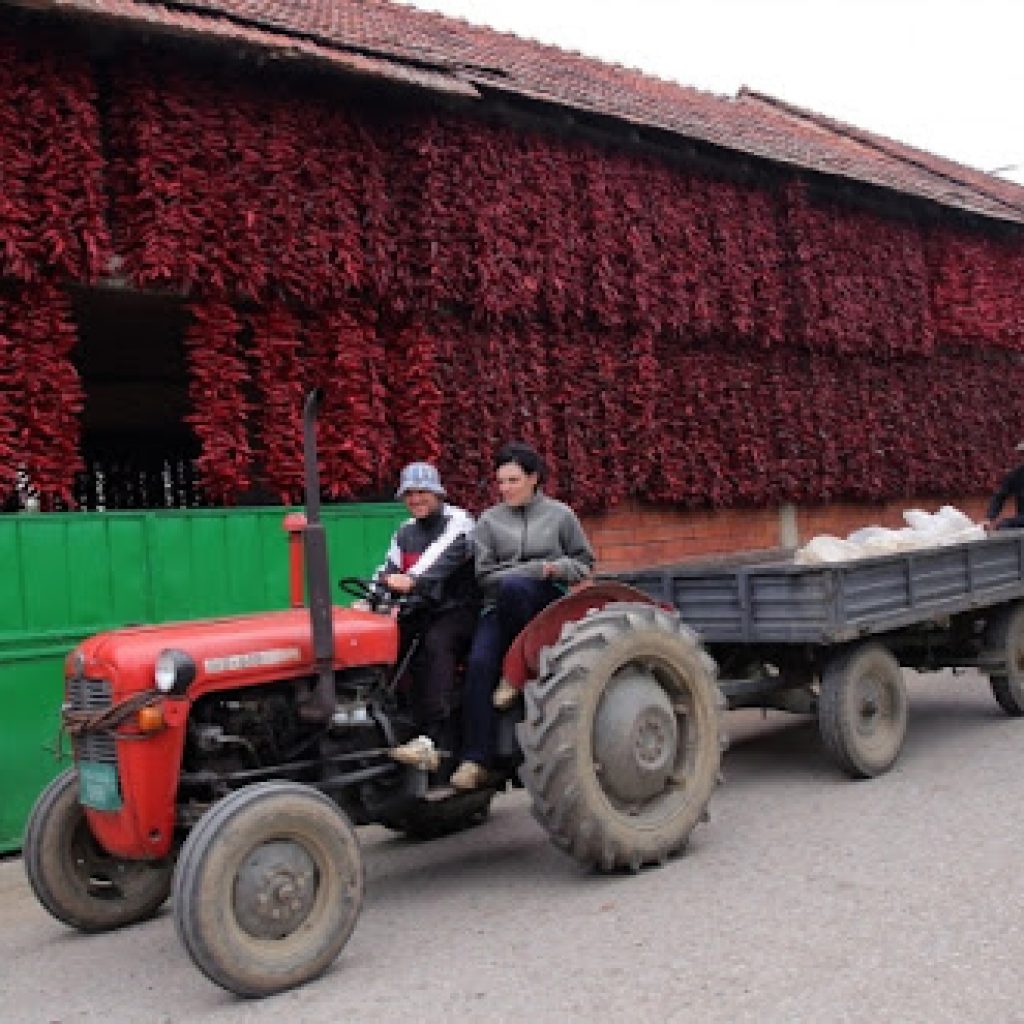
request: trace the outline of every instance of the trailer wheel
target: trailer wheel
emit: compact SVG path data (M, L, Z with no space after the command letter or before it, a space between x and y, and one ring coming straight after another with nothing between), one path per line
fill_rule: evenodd
M715 683L716 666L677 614L649 604L611 604L563 628L561 639L541 654L539 679L526 685L526 716L516 729L525 759L519 774L532 799L532 811L555 844L583 864L608 871L662 862L684 846L697 822L706 819L706 806L717 782L724 740L719 719L724 702Z
M29 883L38 900L49 913L62 922L83 932L101 932L131 924L152 916L165 901L170 890L173 865L171 859L157 862L127 860L108 854L97 842L90 831L84 808L79 802L78 774L74 769L67 769L55 778L38 797L28 820L23 851L23 860Z
M1000 609L987 628L985 638L986 649L996 654L1005 663L1005 668L990 674L990 683L994 697L1002 709L1010 716L1017 717L1024 715L1024 603L1018 602Z
M182 850L174 880L174 917L179 937L196 965L213 981L239 996L258 997L288 989L318 976L335 960L353 931L362 903L364 883L363 865L354 829L342 811L321 792L294 782L274 781L248 786L231 794L209 809L191 832Z
M908 699L901 669L895 657L880 643L867 643L837 654L827 664L822 676L818 712L819 730L826 749L831 757L844 771L856 778L874 777L887 771L898 757L906 731L908 712Z

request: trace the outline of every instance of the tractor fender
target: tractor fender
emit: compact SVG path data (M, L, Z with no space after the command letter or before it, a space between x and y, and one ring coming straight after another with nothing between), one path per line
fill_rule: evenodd
M611 603L657 604L650 596L628 585L613 581L598 581L584 584L548 606L532 619L513 641L503 661L502 677L515 688L521 690L528 680L538 677L540 651L558 641L565 623L579 620L592 611L600 609Z

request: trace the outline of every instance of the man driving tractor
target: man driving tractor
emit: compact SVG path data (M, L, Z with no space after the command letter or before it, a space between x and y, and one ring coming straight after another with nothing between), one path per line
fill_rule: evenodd
M441 750L452 751L454 744L451 715L457 664L465 659L477 620L480 598L475 578L472 536L473 519L464 509L448 504L437 468L427 462L413 462L402 470L396 497L403 500L411 516L395 530L384 562L374 574L378 593L402 599L399 616L401 661L407 658L412 684L409 693L411 714L422 735L391 750L391 756L399 762L437 772Z

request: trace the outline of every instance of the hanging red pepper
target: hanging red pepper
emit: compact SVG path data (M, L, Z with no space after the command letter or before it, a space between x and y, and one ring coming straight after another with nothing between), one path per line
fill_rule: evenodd
M258 452L264 475L284 504L296 504L302 501L304 480L302 415L304 395L301 324L296 316L283 304L275 304L250 317L253 331L252 348L254 363L253 381L258 398L254 411L254 419L260 441Z
M129 277L141 288L172 286L195 298L188 340L193 425L201 444L200 466L209 500L234 501L261 471L285 501L300 491L297 418L303 387L321 382L329 393L322 424L325 491L336 499L387 494L402 460L439 458L447 480L476 508L493 500L491 456L498 445L516 436L532 441L551 464L551 489L586 511L634 497L696 507L961 493L990 487L1021 424L1005 396L1022 375L1011 355L1024 346L1024 239L1018 229L921 224L817 194L796 179L733 180L646 154L495 124L463 114L339 106L297 79L282 91L243 71L146 53L115 67L107 131L111 161L104 165L89 64L45 35L17 35L0 31L0 275L22 281L89 280L107 265L102 173L113 195L113 231ZM19 295L0 341L12 358L0 377L0 457L16 432L51 503L67 501L69 473L51 452L73 467L81 393L70 356L70 315L61 292L45 284L31 301ZM244 328L232 304L254 303L251 361L239 343ZM25 387L43 410L28 424L10 397ZM37 367L17 358L25 338L43 353Z
M191 305L192 322L186 331L185 348L190 377L188 390L192 410L186 417L201 445L197 464L205 496L213 502L233 505L252 482L253 455L249 434L252 406L246 394L251 372L241 349L239 337L243 324L231 306L222 302L210 301Z
M371 495L379 496L388 488L393 487L394 441L392 424L387 421L388 399L384 386L385 370L384 349L370 310L339 306L326 309L308 323L308 349L307 384L325 390L319 425L319 446L322 488L333 499L346 499ZM411 401L406 408L416 408Z
M0 166L4 180L0 192L0 276L36 281L57 273L77 281L90 282L106 269L111 244L105 222L104 168L95 82L87 56L60 31L22 27L0 29Z
M43 509L68 508L74 505L73 488L75 475L85 467L81 456L80 417L84 407L84 390L71 356L78 341L68 296L51 282L21 286L0 303L0 334L7 349L4 372L0 376L0 446L10 445L14 453L6 462L2 486L7 489L16 470L23 469L32 488L40 495Z

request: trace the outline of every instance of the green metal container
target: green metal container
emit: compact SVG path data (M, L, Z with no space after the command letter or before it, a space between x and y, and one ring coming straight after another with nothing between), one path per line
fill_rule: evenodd
M19 849L26 818L38 793L68 760L58 756L59 710L63 695L63 660L72 647L89 634L126 625L174 621L287 607L289 602L287 536L281 524L287 508L264 508L15 515L0 518L0 562L5 576L0 592L0 853ZM391 533L405 513L401 505L328 505L321 510L328 540L332 577L369 574L382 560Z

